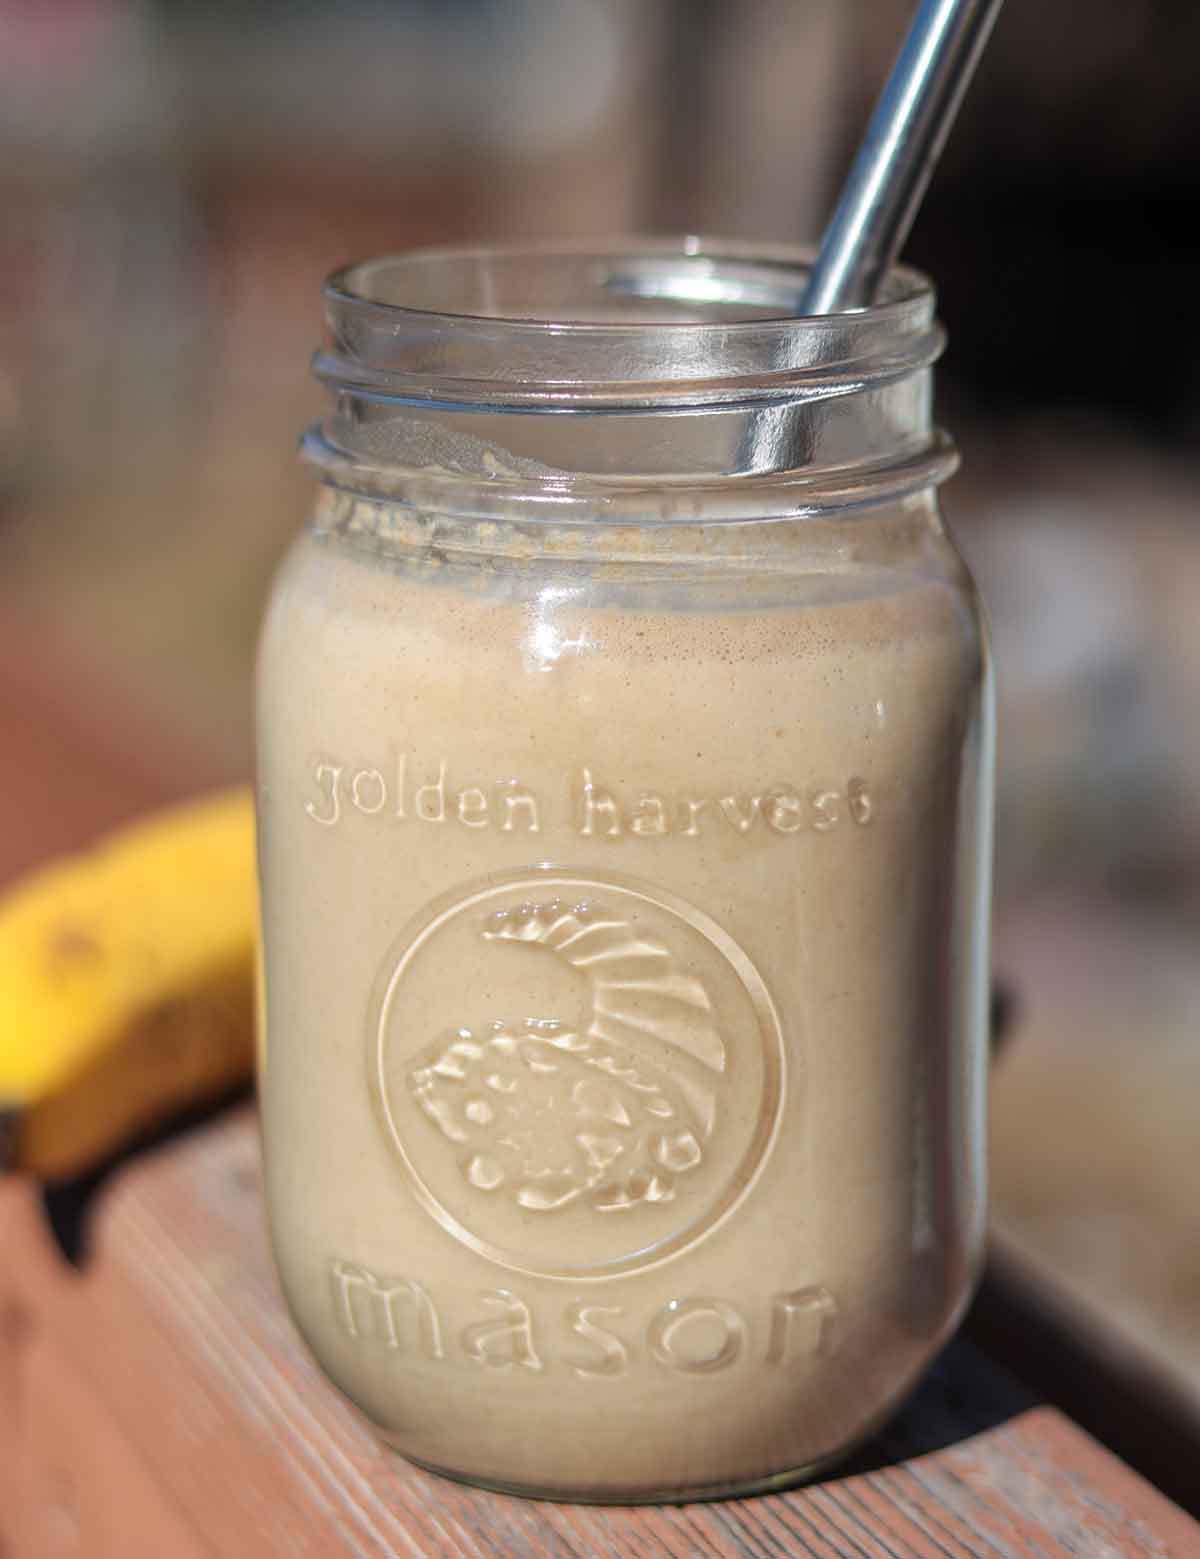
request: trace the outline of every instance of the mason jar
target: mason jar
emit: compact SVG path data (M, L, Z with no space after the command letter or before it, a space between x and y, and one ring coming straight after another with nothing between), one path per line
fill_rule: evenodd
M497 1489L570 1499L645 1501L776 1488L827 1465L879 1425L949 1335L971 1291L983 1230L985 1034L993 717L990 673L975 591L938 512L937 490L956 457L931 420L931 367L944 344L927 281L898 268L876 306L838 316L795 318L807 271L802 252L685 240L401 254L343 270L324 290L331 344L315 360L333 408L303 444L320 480L310 522L281 567L261 640L259 683L259 807L267 1022L261 1090L269 1221L291 1315L326 1373L399 1452L430 1468Z

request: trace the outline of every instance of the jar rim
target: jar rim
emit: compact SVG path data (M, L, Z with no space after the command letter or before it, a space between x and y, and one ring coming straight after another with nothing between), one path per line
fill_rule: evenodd
M831 381L877 382L927 365L939 355L943 339L934 319L934 290L925 276L901 266L888 273L880 303L833 315L797 315L813 255L803 246L678 237L626 238L416 249L346 266L326 281L324 294L331 349L316 358L318 378L386 396L419 394L443 402L488 399L537 407L705 402L798 393L826 394Z
M397 298L379 297L362 286L395 271L400 281L426 267L550 262L571 260L680 262L690 266L695 280L717 280L717 266L742 268L735 280L744 283L746 268L772 273L779 284L790 281L789 296L797 306L816 256L814 246L783 243L756 243L691 234L643 236L633 234L603 238L546 239L479 244L423 246L351 262L330 273L322 288L329 306L349 305L391 317L413 316L478 324L521 332L601 338L634 329L667 338L713 331L753 334L767 324L800 332L822 323L891 318L933 298L933 284L925 273L905 265L894 265L884 278L880 300L827 315L763 311L746 318L606 321L499 312L494 309L431 307ZM637 294L696 304L753 305L753 297L724 297L702 290L690 299L686 293Z
M889 271L880 303L833 315L797 315L813 255L803 246L700 238L622 237L418 249L344 267L324 286L329 342L314 358L314 371L332 393L333 409L304 450L331 478L361 489L410 494L413 502L466 504L533 503L564 495L585 505L622 491L621 508L648 485L699 496L709 482L736 478L748 503L750 478L822 473L845 505L844 474L878 495L895 483L937 480L946 460L929 420L928 371L945 344L928 278L904 266Z

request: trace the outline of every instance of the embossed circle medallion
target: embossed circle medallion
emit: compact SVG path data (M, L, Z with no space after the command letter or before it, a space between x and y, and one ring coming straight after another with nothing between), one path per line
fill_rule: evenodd
M574 1279L625 1272L663 1260L703 1237L744 1197L761 1167L777 1129L783 1093L784 1047L774 1004L750 959L709 916L673 895L623 875L543 869L489 877L441 898L412 923L392 948L378 984L369 1024L370 1071L389 1137L421 1203L451 1236L514 1271Z

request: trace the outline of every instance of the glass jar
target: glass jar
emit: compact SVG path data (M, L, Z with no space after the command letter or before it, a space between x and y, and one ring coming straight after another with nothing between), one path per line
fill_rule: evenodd
M267 1025L262 1101L270 1227L288 1305L323 1369L398 1451L431 1468L496 1488L551 1497L629 1501L764 1490L813 1472L869 1434L914 1381L962 1314L980 1253L984 1198L985 1015L992 753L990 676L974 589L940 519L935 493L955 457L930 420L931 365L943 345L925 280L897 269L878 307L828 318L792 318L806 278L802 254L683 241L392 256L341 272L325 289L332 344L315 362L335 407L304 444L322 479L312 520L280 570L259 653L260 813Z

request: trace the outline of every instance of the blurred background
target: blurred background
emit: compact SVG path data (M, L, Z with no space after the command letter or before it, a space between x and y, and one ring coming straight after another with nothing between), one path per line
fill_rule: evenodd
M427 241L644 229L792 240L815 238L911 9L906 0L266 0L0 0L0 878L154 802L250 772L250 675L257 618L273 565L304 513L310 480L294 461L295 437L320 404L306 364L319 335L319 282L337 262ZM961 440L965 469L945 493L947 515L980 579L994 620L1002 718L996 968L1016 998L1012 1042L997 1065L992 1148L996 1218L1003 1233L1157 1357L1200 1403L1200 1197L1196 1196L1200 1050L1200 338L1200 93L1200 11L1188 0L1090 0L1085 28L1073 0L1010 0L906 255L936 277L952 345L939 376L942 418Z

